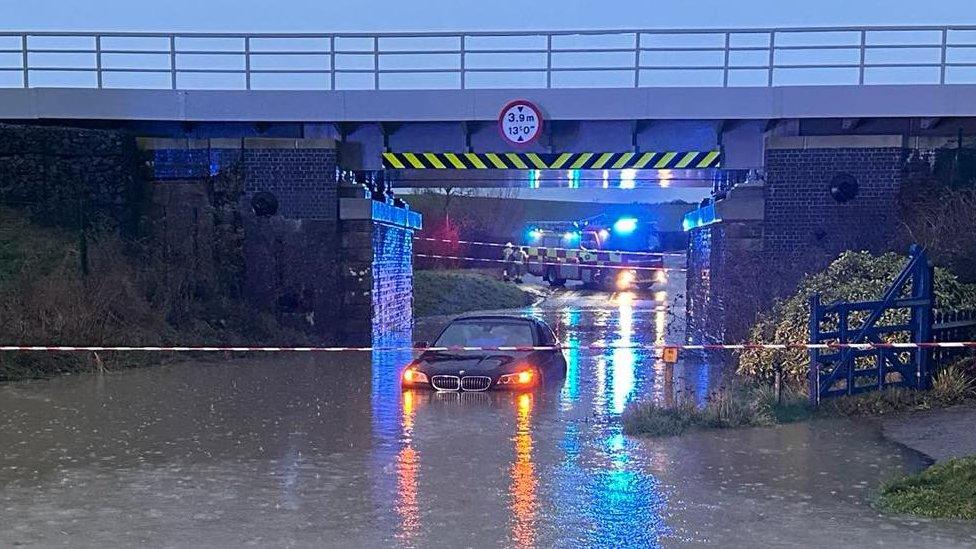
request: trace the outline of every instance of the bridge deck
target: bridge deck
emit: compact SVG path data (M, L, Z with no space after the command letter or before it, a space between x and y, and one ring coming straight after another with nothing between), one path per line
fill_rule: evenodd
M802 86L733 88L718 87L668 88L432 90L358 90L336 91L290 90L183 90L32 88L0 89L0 120L69 119L208 121L400 122L496 120L500 106L515 97L529 99L541 106L549 120L664 120L820 118L857 117L976 117L976 84L936 85Z

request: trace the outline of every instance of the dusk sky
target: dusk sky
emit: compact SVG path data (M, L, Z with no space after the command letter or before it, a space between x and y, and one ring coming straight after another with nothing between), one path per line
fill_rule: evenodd
M912 0L823 0L800 2L777 0L698 0L694 1L626 0L606 0L599 2L581 0L485 1L431 0L423 1L383 0L172 0L165 2L122 0L1 0L0 13L4 14L0 26L6 30L159 30L206 31L350 31L568 29L587 28L668 28L933 24L976 24L976 11L971 0L944 0L922 3Z

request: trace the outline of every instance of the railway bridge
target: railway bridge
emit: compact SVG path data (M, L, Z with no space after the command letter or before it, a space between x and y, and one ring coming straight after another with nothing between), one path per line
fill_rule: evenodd
M289 303L305 303L295 318L326 317L341 309L349 328L336 338L361 341L374 327L409 324L410 234L420 226L419 216L392 203L365 200L340 184L344 174L367 174L402 187L451 186L695 187L711 187L713 196L688 214L683 227L690 233L688 309L711 338L725 338L723 317L734 313L731 265L774 265L787 280L846 248L885 250L896 224L895 200L907 158L925 158L976 133L976 27L913 26L897 27L778 28L356 34L51 33L26 31L0 34L0 162L11 181L60 163L81 188L91 188L107 157L125 158L118 135L130 136L149 159L153 180L163 182L156 197L173 208L206 206L206 195L186 182L241 167L243 204L274 204L272 216L248 207L246 228L250 286L267 308L280 305L283 286ZM532 109L534 125L521 141L503 133L505 115L513 100ZM302 266L283 277L267 264L277 256ZM313 282L322 269L337 269L333 283ZM320 252L304 254L311 241Z

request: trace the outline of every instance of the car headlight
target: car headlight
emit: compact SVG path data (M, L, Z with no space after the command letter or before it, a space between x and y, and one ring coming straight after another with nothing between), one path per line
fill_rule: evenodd
M536 383L537 375L533 368L527 368L514 373L501 375L499 379L497 385L505 385L528 386Z
M403 381L407 384L413 384L426 383L428 382L428 378L426 374L416 369L416 367L410 366L403 373Z
M616 279L616 285L618 289L623 290L630 289L636 283L637 277L635 270L625 270L619 272Z

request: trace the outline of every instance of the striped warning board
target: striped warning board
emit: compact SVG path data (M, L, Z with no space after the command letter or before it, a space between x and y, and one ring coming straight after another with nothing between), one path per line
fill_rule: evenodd
M637 253L602 250L559 248L553 248L529 246L526 249L529 261L548 261L580 263L590 265L615 267L645 264L661 264L664 255L641 252Z
M612 266L623 264L623 254L616 252L596 250L577 249L559 248L551 249L544 247L535 247L531 246L527 248L527 254L530 261L535 260L569 260L575 262Z
M706 151L690 151L602 153L591 152L575 153L443 153L421 152L383 152L383 167L390 169L578 169L687 169L718 168L721 164L720 150Z

